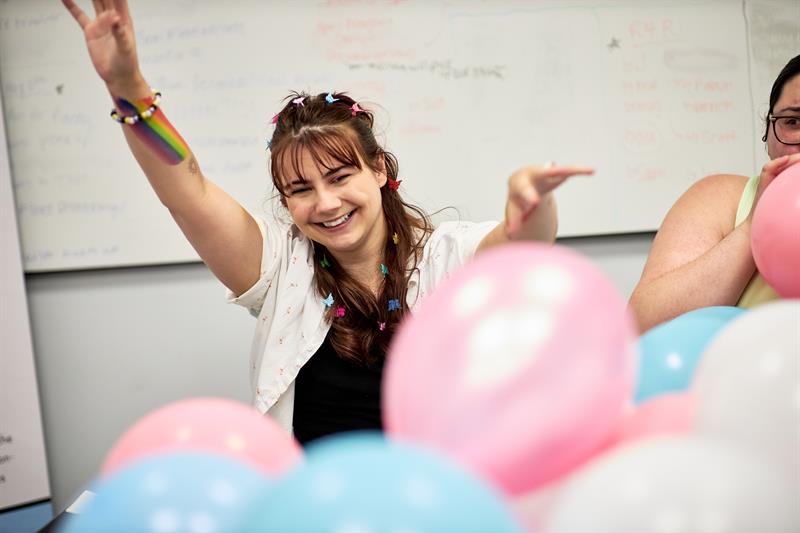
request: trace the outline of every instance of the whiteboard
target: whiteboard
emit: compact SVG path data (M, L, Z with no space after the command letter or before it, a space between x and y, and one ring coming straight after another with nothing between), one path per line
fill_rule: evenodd
M49 498L49 487L38 392L25 293L21 258L7 154L5 149L6 141L0 109L0 510Z
M152 86L163 91L163 108L197 155L203 172L256 214L272 209L265 143L271 132L270 119L290 90L347 90L364 105L377 109L381 137L398 159L406 197L430 211L453 205L465 220L502 218L508 175L522 165L549 161L595 166L596 176L569 181L558 192L561 237L653 231L672 203L692 182L712 172L750 174L765 161L760 127L770 86L779 68L800 49L798 0L523 1L341 0L295 1L233 0L226 2L131 0L143 70ZM25 267L28 272L191 261L198 259L151 190L127 149L119 127L107 117L112 103L90 64L79 29L60 3L49 0L0 0L0 70Z

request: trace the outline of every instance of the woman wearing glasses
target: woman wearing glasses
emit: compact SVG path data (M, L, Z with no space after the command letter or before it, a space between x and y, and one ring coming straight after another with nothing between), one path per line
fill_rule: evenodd
M750 178L733 175L713 175L700 180L681 196L668 213L657 234L641 278L631 298L630 304L637 317L641 332L693 309L709 306L728 306L751 307L778 297L757 272L750 248L750 230L752 214L760 196L776 176L789 166L800 162L800 55L790 60L777 77L772 87L763 138L770 160L759 174Z

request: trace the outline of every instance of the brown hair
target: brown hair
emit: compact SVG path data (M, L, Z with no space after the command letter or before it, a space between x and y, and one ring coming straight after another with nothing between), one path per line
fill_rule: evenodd
M353 111L354 100L344 93L319 94L314 96L303 93L291 93L283 109L276 115L275 130L270 143L272 180L281 197L281 203L286 206L285 178L288 171L302 177L302 157L306 152L320 168L329 168L332 163L362 169L362 162L375 172L384 170L389 180L381 189L382 208L389 232L382 262L389 268L378 297L341 267L323 245L313 241L316 290L321 298L332 294L336 303L327 310L326 319L331 321L330 339L336 352L342 357L366 364L374 361L385 354L394 331L406 312L406 297L409 278L416 269L426 240L432 230L430 220L420 208L403 201L398 191L389 186L390 180L398 180L398 164L396 158L380 146L373 133L374 117L368 110ZM400 310L389 311L389 302L393 298L400 302ZM334 309L341 305L347 310L343 317L334 317ZM323 257L331 264L326 267L320 265ZM396 245L391 237L395 232L399 238ZM303 97L302 105L292 102ZM382 331L379 323L386 323Z
M765 132L762 138L763 143L767 141L770 125L769 117L774 110L774 107L781 95L784 86L793 78L800 73L800 55L793 58L786 64L777 77L774 82L771 90L769 102L769 110L765 120Z

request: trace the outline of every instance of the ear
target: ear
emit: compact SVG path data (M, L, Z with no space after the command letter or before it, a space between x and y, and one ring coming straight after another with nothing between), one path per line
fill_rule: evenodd
M383 187L388 182L388 177L386 171L385 158L382 152L377 157L376 162L379 170L375 174L376 180L379 186L379 187Z

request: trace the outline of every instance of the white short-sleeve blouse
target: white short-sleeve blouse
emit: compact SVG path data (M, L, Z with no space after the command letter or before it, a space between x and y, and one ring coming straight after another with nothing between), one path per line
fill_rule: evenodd
M274 219L257 219L264 242L260 278L252 287L237 297L228 290L228 301L245 307L258 319L250 357L250 370L254 406L263 413L269 413L286 431L291 431L294 399L294 381L300 369L319 348L328 332L330 323L324 319L325 305L313 286L313 245L294 225ZM407 300L408 309L412 311L437 284L466 263L474 254L479 243L498 223L445 222L435 229L426 242L417 270L410 279Z

